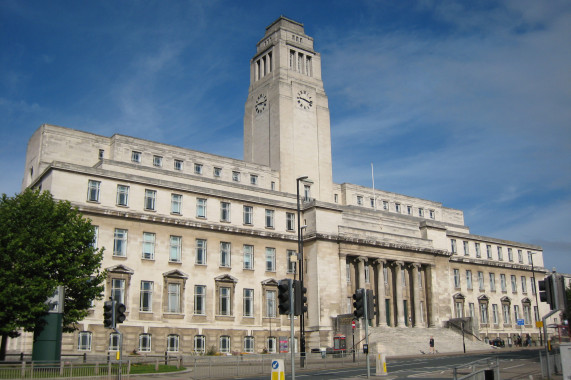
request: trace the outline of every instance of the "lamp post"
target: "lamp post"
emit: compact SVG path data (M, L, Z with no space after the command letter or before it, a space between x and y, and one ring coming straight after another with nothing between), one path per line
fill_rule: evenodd
M298 255L298 261L299 279L302 290L304 286L303 271L303 243L302 239L301 218L301 206L300 193L299 186L300 182L312 182L308 180L308 176L303 176L296 179L297 201L297 211ZM300 348L301 358L300 362L302 369L305 364L305 348L306 350L305 334L304 313L301 313L300 318Z
M537 325L539 314L538 300L537 291L537 284L535 276L534 265L533 255L537 253L538 252L531 252L532 277L533 281L533 289L535 294L536 308L536 312L534 316L535 317L536 325ZM542 330L541 328L536 326L537 327L539 331L540 345L542 345L543 344L542 339L543 341L542 334Z

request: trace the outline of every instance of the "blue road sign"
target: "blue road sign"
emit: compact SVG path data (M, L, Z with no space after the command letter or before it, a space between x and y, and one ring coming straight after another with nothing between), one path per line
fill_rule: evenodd
M272 368L274 369L278 369L279 367L279 362L277 360L273 360L275 361L272 361Z
M525 324L524 319L517 319L517 325L520 326L524 326Z

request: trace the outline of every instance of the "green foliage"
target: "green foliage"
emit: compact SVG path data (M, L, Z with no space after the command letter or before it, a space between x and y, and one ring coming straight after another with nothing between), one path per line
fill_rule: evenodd
M217 350L215 346L210 346L206 352L205 355L210 356L217 356L218 354Z
M136 364L132 364L131 367L130 374L135 374L158 373L162 373L182 371L186 369L185 367L178 368L174 365L168 365L160 364L157 372L154 364Z
M569 287L566 287L566 293L567 305L566 309L563 313L563 318L567 320L567 321L571 321L571 286L567 286Z
M106 273L100 269L104 250L92 247L95 231L89 220L84 218L69 202L55 201L50 193L28 189L13 197L8 197L4 193L0 199L0 335L17 336L17 330L33 331L36 324L47 311L46 301L54 292L58 285L65 286L64 331L73 331L75 323L86 317L92 300L102 297L103 285Z

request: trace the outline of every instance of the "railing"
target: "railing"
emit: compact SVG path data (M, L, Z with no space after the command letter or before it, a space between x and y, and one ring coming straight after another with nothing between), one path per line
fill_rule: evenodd
M59 378L72 379L78 378L85 379L89 379L116 378L121 367L121 375L128 379L129 369L129 364L119 367L118 363L94 364L80 364L62 361L57 363L32 363L23 362L19 364L4 364L0 366L0 379L16 379L39 378L50 378L55 379Z

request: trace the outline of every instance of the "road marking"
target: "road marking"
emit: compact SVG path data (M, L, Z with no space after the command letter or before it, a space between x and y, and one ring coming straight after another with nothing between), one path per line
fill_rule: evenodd
M500 367L500 370L503 370L501 369L505 370L513 368L521 367L527 365L525 364L519 364L519 365L508 367Z

